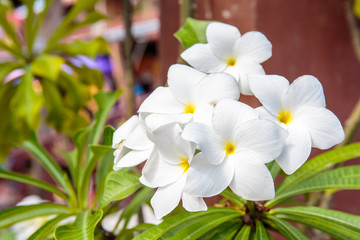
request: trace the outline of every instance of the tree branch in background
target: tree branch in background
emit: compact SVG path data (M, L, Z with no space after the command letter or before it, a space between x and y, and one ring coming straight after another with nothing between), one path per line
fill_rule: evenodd
M125 29L126 36L124 41L125 63L125 69L124 73L126 85L125 84L126 104L126 114L127 118L131 117L135 111L135 101L133 92L134 86L134 73L132 61L132 53L134 41L131 31L131 24L132 8L130 0L123 0L123 13Z

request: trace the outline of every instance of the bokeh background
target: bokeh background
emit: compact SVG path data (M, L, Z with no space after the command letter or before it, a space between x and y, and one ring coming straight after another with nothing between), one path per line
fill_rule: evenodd
M316 76L323 85L328 108L338 116L344 127L352 111L360 97L360 59L356 49L360 47L358 20L352 12L352 1L346 0L196 0L188 7L188 14L197 19L219 21L237 26L241 33L256 30L263 32L273 45L273 56L263 65L267 74L280 74L291 81L302 75L308 74ZM89 40L101 36L109 43L110 55L99 55L87 64L102 71L105 81L104 88L108 90L123 88L125 92L109 116L108 123L115 126L126 119L156 87L166 83L166 77L169 66L179 61L179 44L173 35L183 23L181 0L132 0L130 8L124 5L125 1L113 0L104 0L97 3L94 7L108 17L108 21L101 21L79 30L67 37L66 41L77 39ZM52 197L37 189L10 181L0 180L0 210L12 206L26 195L36 194L46 198ZM20 149L14 149L3 164L14 171L25 173L43 179L50 179L36 162L32 160L30 155ZM44 40L66 15L77 0L56 0L47 18L35 45L41 46ZM332 208L360 215L360 191L342 191L335 194ZM40 138L47 149L71 149L72 145L65 137L49 127L43 126L40 129ZM134 87L129 89L125 43L126 39L125 14L130 16L133 47L131 49L131 66L134 76ZM13 0L16 9L10 17L12 23L19 29L23 28L25 13L21 2ZM242 100L254 107L259 104L255 98L241 95ZM134 110L128 102L129 91L133 93L135 104ZM6 52L0 51L0 62L9 58ZM57 153L52 152L59 162L63 161ZM354 140L360 140L359 131ZM312 156L321 152L314 150ZM42 0L36 0L37 4L41 5ZM90 102L89 109L95 104ZM7 117L0 113L1 118Z

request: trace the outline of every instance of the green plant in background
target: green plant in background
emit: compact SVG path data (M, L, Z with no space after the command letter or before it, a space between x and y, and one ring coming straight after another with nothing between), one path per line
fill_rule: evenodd
M53 203L47 202L23 206L16 206L0 212L0 230L9 227L19 222L26 221L33 218L46 217L41 227L31 235L28 239L46 239L53 236L57 239L95 239L102 239L106 233L101 226L101 221L108 215L118 211L118 204L127 197L137 191L131 203L124 207L120 219L125 222L121 231L123 236L128 236L124 239L131 239L135 231L146 229L152 225L146 224L140 225L133 229L127 229L130 218L139 211L141 207L149 198L152 189L142 187L138 179L139 175L127 169L116 172L112 171L113 151L111 146L114 129L110 126L104 127L107 115L121 93L120 91L109 93L99 93L94 96L99 110L95 116L94 122L88 127L76 133L74 139L76 147L73 151L62 153L67 162L69 170L69 175L63 171L60 167L38 141L35 133L31 133L31 138L23 142L21 146L33 155L52 177L56 185L51 184L22 174L0 169L0 178L7 179L31 185L47 191L62 199L60 203ZM73 223L64 225L58 223L71 216L77 217ZM2 232L2 239L9 239L10 231ZM102 137L102 144L97 144ZM91 184L93 180L95 187Z
M44 22L54 0L45 0L43 9L39 14L35 14L33 10L35 0L23 1L27 10L27 15L24 25L24 33L16 32L15 27L9 22L7 18L12 11L12 6L3 2L0 5L0 26L6 36L0 40L0 49L11 55L11 60L0 62L0 110L4 116L0 120L0 154L2 158L6 156L10 148L29 137L31 132L39 126L42 108L46 108L46 122L57 130L70 135L89 124L90 118L84 110L93 93L93 89L102 90L103 80L102 74L99 70L90 68L85 65L74 64L70 59L79 55L95 58L97 54L104 54L108 52L107 45L104 39L99 38L89 41L76 40L64 43L63 39L80 28L107 18L100 13L95 11L93 7L97 0L83 1L78 1L59 25L55 28L50 36L42 46L36 46L36 41L39 37L39 31ZM16 68L20 73L20 77L11 81L4 81L6 76ZM78 19L79 13L83 15L81 19Z

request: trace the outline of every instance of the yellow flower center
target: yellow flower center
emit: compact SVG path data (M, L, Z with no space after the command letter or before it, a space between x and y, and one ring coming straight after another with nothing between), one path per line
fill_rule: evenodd
M231 66L231 67L235 65L236 63L236 59L232 57L229 57L227 60L226 64L229 66Z
M224 148L225 152L226 150L226 155L230 155L234 153L235 151L235 145L233 143L229 142L227 142Z
M281 110L279 113L278 117L277 117L279 121L280 122L285 124L285 125L289 124L292 120L293 118L291 112L287 110Z
M191 104L187 104L184 109L184 111L187 115L189 113L193 114L195 110L195 106Z
M186 158L181 158L181 163L179 164L181 168L182 168L184 173L186 173L189 169L189 158L184 157Z

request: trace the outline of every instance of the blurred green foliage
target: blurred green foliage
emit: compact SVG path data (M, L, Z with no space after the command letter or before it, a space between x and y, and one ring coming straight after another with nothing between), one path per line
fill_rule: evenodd
M103 82L103 77L100 70L91 68L83 64L77 64L71 60L80 55L94 59L97 54L108 54L107 42L103 38L98 38L88 41L78 40L64 41L71 33L80 28L107 18L94 9L94 4L99 0L78 0L61 22L53 31L45 43L40 47L36 43L39 38L39 32L48 14L54 0L46 0L43 10L36 15L33 10L35 0L22 0L27 9L27 16L24 23L23 32L19 32L9 19L13 12L13 7L8 1L0 1L0 26L5 34L0 41L0 49L10 54L11 60L0 62L0 110L2 114L0 120L0 159L6 157L11 147L28 138L31 131L38 128L43 116L45 116L46 123L60 132L71 135L78 130L87 126L92 118L86 108L93 94L102 88ZM19 73L20 77L13 79L6 78L14 69Z

